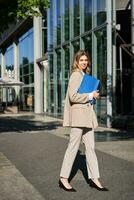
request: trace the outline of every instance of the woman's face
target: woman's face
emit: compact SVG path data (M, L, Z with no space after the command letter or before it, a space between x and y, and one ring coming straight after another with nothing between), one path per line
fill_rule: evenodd
M83 55L84 56L81 56L78 62L78 66L80 70L85 70L86 69L88 64L88 60L87 56Z

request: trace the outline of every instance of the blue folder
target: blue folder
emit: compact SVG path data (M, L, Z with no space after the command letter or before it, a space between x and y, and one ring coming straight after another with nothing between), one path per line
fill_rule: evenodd
M100 80L99 80L92 76L87 74L84 74L81 84L78 90L78 93L82 94L83 93L90 93L99 89L100 84ZM90 100L88 101L92 104L96 104L94 103L96 102L94 98L93 100Z

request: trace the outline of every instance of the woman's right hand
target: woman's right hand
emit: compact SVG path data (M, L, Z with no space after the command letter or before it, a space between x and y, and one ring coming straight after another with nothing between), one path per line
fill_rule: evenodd
M97 91L93 91L93 98L95 99L99 99L100 97L100 93Z

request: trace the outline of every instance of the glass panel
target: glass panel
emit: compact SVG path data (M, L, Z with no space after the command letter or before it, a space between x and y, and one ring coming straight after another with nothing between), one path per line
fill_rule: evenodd
M100 25L106 21L106 0L97 0L97 25Z
M29 56L27 57L29 57L29 61L30 63L33 62L34 58L33 52L34 54L33 49L34 49L33 44L33 34L31 33L28 37L28 52Z
M50 8L48 10L48 32L47 36L48 40L48 50L49 52L52 51L53 47L53 28L54 24L53 23L54 19L53 14L53 10L52 3L50 3Z
M54 113L54 83L52 82L50 82L50 97L49 95L50 99L50 103L51 101L50 108L50 113Z
M100 122L107 124L106 123L106 110L107 104L106 100L107 92L107 53L106 49L107 45L106 30L106 28L100 30L95 32L96 39L97 45L97 64L97 77L100 81L101 85L100 89L101 99L97 101L97 114Z
M53 81L54 72L53 65L53 54L50 54L50 58L49 63L50 64L49 71L50 80Z
M82 38L84 43L85 50L88 52L91 59L92 60L91 56L92 54L91 55L92 51L92 35L90 35L92 34L88 35ZM90 68L92 67L91 65ZM92 72L92 69L91 70Z
M33 29L28 30L23 36L19 38L19 51L20 75L20 80L25 84L21 90L20 93L20 109L23 110L33 110L34 108L33 98L34 96L34 87L30 87L32 86L30 85L34 83L34 67L33 60L34 62L33 51Z
M30 73L34 72L34 64L32 63L30 63Z
M30 74L29 81L30 84L34 82L34 74Z
M65 22L64 20L65 32L65 41L68 40L69 40L69 0L65 0L65 14L64 18Z
M60 4L60 0L57 0L56 3L57 7L56 5L57 9L57 44L60 44L61 40L61 12L60 8L61 10L60 6L61 8Z
M60 48L57 52L57 99L58 97L57 101L58 103L58 107L57 111L60 115L61 113L61 96L62 98L61 92L61 88L62 82L61 84L62 79L61 64L61 50Z
M92 34L88 35L82 38L84 42L84 44L85 50L89 52L90 55L92 51L92 35L90 35Z
M87 31L91 29L92 27L92 0L86 0L84 1L84 5L85 13L84 11L85 15L85 31Z
M20 91L20 96L19 109L21 110L28 111L26 110L33 111L34 109L34 87L24 87L26 88L22 88Z
M5 62L7 74L7 77L12 78L14 78L14 67L13 52L13 45L12 45L8 47L5 53Z
M47 13L46 10L43 14L42 23L42 54L44 55L47 51Z
M27 36L26 38L23 39L22 37L22 41L20 38L19 48L20 46L20 52L19 50L20 54L20 63L24 65L24 64L28 64L29 63L28 54L28 48L29 44L28 46ZM31 48L30 50L32 50Z
M70 51L69 46L65 46L64 48L65 54L65 66L64 75L65 89L65 94L67 89L69 79L70 71L70 61L69 63L70 59Z
M54 80L53 65L53 54L51 54L48 56L49 62L49 75L48 90L48 95L49 99L48 106L49 113L54 113Z
M79 35L80 31L80 9L79 0L74 0L74 37Z
M25 84L29 84L29 76L23 76L23 81Z
M74 48L74 53L76 53L80 48L80 42L81 41L77 40L72 43Z
M23 68L23 73L25 74L29 74L29 65L25 65Z
M106 87L107 71L106 64L107 60L106 53L106 29L102 29L104 30L101 30L96 33L97 39L97 75L98 77L101 81L101 95L105 95L106 97L107 93Z

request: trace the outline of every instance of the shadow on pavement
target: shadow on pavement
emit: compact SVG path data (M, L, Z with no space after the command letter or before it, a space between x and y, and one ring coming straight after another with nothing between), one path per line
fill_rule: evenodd
M43 122L38 120L34 121L34 115L33 117L29 116L18 117L14 118L7 116L9 117L0 117L0 133L3 132L18 132L29 131L33 131L50 130L57 129L60 125L61 127L61 122L57 120L58 121L48 122Z
M89 183L88 174L87 172L86 159L85 155L82 155L80 149L78 152L75 160L73 166L69 179L69 182L73 179L76 174L77 174L78 170L80 170L83 175L84 178L87 183Z

